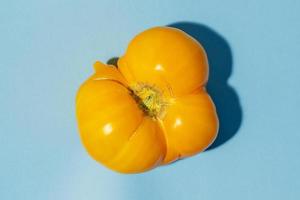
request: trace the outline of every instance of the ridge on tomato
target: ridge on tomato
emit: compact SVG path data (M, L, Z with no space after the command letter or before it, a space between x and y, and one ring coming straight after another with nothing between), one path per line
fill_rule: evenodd
M94 64L95 72L79 89L76 100L76 112L80 135L82 141L89 154L96 160L111 169L123 173L137 173L146 171L158 166L168 164L178 159L194 155L204 150L213 142L217 135L219 125L215 107L205 88L208 78L208 63L206 54L202 46L194 39L182 31L172 27L155 27L138 34L130 43L126 52L118 61L118 68L104 64L98 61Z

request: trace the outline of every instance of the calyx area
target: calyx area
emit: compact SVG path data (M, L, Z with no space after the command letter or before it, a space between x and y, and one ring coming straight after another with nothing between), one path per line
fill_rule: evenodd
M145 83L137 83L129 87L130 88L131 94L139 106L143 111L145 114L155 119L160 118L163 116L167 103L164 99L163 96L162 92L158 88L153 85L152 85Z

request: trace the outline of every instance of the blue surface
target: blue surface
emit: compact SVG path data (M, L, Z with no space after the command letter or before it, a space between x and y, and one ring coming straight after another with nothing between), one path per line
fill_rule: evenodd
M300 199L300 134L299 130L300 96L300 1L295 0L275 1L241 1L237 0L219 1L162 1L158 0L144 1L61 1L57 0L45 1L1 1L0 6L0 166L0 200L65 199L79 200L84 199L145 199L203 199L207 200L220 199ZM122 175L104 168L89 157L79 141L74 113L74 97L79 86L92 72L92 65L95 60L107 61L110 57L122 55L130 39L140 31L156 25L169 25L178 27L187 31L203 43L208 53L211 69L209 89L216 102L221 122L220 136L215 144L207 151L199 155L143 174L133 175Z

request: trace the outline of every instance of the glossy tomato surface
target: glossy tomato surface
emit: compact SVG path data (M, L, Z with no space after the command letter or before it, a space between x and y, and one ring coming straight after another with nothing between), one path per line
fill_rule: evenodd
M88 152L93 158L109 168L122 173L137 173L146 171L160 165L168 164L178 159L194 155L206 149L215 140L218 130L218 119L214 105L205 88L208 77L209 68L206 54L202 46L195 40L184 32L174 28L166 27L155 27L138 34L130 43L126 52L118 61L118 68L97 62L94 64L95 72L79 89L76 101L76 111L81 139Z

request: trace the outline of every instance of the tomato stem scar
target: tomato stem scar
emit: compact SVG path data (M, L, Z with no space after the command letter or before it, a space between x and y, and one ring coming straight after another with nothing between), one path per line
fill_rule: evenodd
M139 106L143 111L145 114L155 119L160 118L164 115L166 106L167 104L163 97L162 93L156 86L145 83L136 83L130 87L131 94Z

